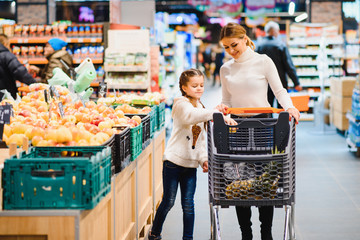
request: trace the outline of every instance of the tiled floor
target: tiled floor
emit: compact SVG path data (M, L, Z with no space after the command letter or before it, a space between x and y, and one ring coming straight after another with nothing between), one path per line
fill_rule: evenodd
M313 134L317 130L312 122L301 122L297 128L296 148L297 152L296 157L297 167L296 178L296 207L295 224L297 240L360 240L360 159L356 158L354 154L349 151L344 137L336 133L331 134ZM210 225L210 220L208 200L207 174L202 173L199 167L197 189L195 197L195 206L196 214L194 239L201 240L209 239ZM168 215L163 230L163 240L182 240L182 213L179 195L175 205ZM234 207L220 210L220 218L222 239L241 239L239 226L238 226ZM206 86L207 88L202 100L206 107L213 108L221 99L221 88ZM284 228L284 208L276 208L273 226L273 236L274 240L282 239ZM253 224L254 240L260 239L259 230L258 211L253 206Z

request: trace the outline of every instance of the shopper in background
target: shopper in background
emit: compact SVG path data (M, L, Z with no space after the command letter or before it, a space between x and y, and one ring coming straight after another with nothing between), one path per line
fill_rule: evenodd
M53 77L53 69L57 67L62 69L65 73L69 75L68 68L73 68L73 60L69 53L67 52L65 48L68 44L66 42L58 38L51 38L45 46L44 50L44 54L48 61L48 62L42 70L36 66L32 65L30 67L30 72L34 72L41 77L43 83L47 83L47 80ZM60 62L61 59L64 63ZM64 62L66 65L65 67Z
M262 39L257 47L256 51L261 54L265 54L270 57L275 64L281 81L284 88L288 90L288 83L286 73L294 83L295 88L298 92L302 90L296 71L296 69L293 63L287 47L285 43L278 38L280 29L278 24L270 20L265 26L265 31L267 36ZM273 105L275 96L269 85L268 96L268 100L272 107Z
M182 73L179 80L179 86L183 97L175 98L172 111L173 125L173 129L163 157L163 197L160 205L157 210L151 231L149 234L149 240L161 239L161 235L163 224L168 213L174 204L178 187L180 184L181 201L183 212L183 240L193 239L194 221L194 197L196 186L196 169L199 165L203 168L203 172L208 172L208 167L206 145L206 128L207 122L213 118L213 113L218 110L206 110L200 101L200 98L204 91L204 76L202 72L196 69L189 69ZM229 124L236 124L236 122L229 117L225 117L225 121Z
M16 83L16 79L28 85L37 82L33 78L28 72L24 65L20 63L16 56L10 52L10 44L9 40L6 35L0 33L0 90L5 89L11 94L14 99L16 99L17 88ZM3 98L0 96L0 100Z
M207 43L203 43L204 47L202 54L203 54L203 66L205 70L205 74L208 79L212 78L211 77L210 70L210 65L212 61L211 56L212 52L211 44Z
M224 51L220 44L216 44L213 48L212 53L213 54L212 59L213 63L215 64L215 68L213 74L213 86L215 86L218 81L221 86L220 79L220 75L219 77L221 65L222 66L225 55Z
M255 45L246 34L246 30L238 24L234 23L230 23L222 28L220 35L220 40L226 52L233 58L225 63L220 70L220 77L222 85L222 103L216 107L225 114L229 107L243 107L247 108L256 107L269 107L270 105L267 99L268 84L269 84L279 102L297 122L300 116L299 112L293 105L289 95L286 90L282 85L274 63L268 56L254 52ZM259 207L259 217L261 224L261 240L272 240L272 225L274 206ZM253 236L251 226L251 207L245 207L237 206L236 211L242 234L242 240L251 240ZM259 115L243 116L241 117L263 117L263 113Z

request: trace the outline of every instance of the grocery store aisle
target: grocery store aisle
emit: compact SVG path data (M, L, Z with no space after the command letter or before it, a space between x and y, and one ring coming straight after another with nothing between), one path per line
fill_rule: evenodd
M360 225L360 160L349 152L344 137L338 134L319 135L313 134L314 130L313 122L300 122L297 128L297 148L296 215L296 240L337 240L341 239L348 240L360 239L360 233L358 229ZM209 239L210 223L208 200L207 177L199 167L198 174L197 191L195 197L195 206L196 214L194 240L204 240ZM164 225L163 240L180 240L182 236L182 213L180 201L178 196L175 206L170 212ZM241 239L234 207L220 210L221 235L224 240ZM202 101L207 108L213 108L221 100L221 91L219 87L212 87L207 85ZM284 208L276 208L273 226L273 236L274 240L282 239L284 227ZM253 207L253 226L254 240L260 240L258 214L257 209Z

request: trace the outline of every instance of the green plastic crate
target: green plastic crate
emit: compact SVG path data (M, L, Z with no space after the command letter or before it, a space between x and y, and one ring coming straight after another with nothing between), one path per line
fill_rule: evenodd
M130 137L131 155L131 161L135 160L141 153L142 151L142 141L143 135L142 131L143 131L142 123L139 124L139 125L130 129Z
M142 149L144 149L150 144L151 138L151 128L150 123L151 125L150 119L150 115L148 114L126 114L124 115L130 118L131 118L135 116L139 116L141 118L142 130Z
M158 115L158 130L160 130L163 126L164 128L165 122L165 103L163 102L159 104L157 109Z
M153 125L154 129L154 132L158 130L159 123L158 112L158 105L154 105L150 108L152 108L152 111L151 111L153 114L153 121L154 127Z
M150 116L150 138L152 139L154 136L155 131L156 133L156 126L157 118L156 120L157 115L156 113L156 109L155 107L151 107L152 110L147 114Z
M30 148L29 153L22 152L18 158L14 156L5 161L2 178L3 190L3 199L4 209L93 209L111 189L111 151L110 147L98 146L90 147L38 147Z

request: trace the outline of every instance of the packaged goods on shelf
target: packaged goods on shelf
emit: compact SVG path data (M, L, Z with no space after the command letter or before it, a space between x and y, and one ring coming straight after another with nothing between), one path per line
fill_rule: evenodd
M136 53L108 53L105 59L105 63L109 66L145 66L147 63L147 54L145 53L138 52Z

